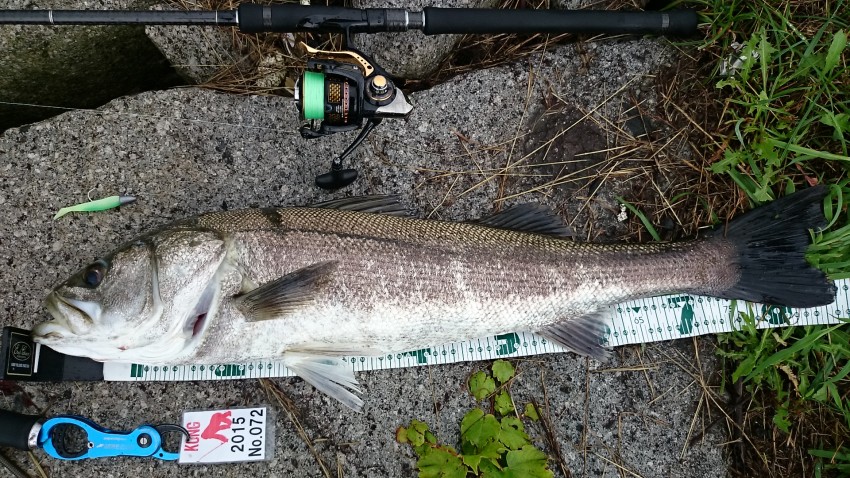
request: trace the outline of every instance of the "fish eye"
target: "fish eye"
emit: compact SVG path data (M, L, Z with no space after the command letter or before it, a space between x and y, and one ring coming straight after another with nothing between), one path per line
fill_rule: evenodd
M91 265L84 271L82 279L86 287L95 288L100 285L106 273L107 265L104 261L98 261Z

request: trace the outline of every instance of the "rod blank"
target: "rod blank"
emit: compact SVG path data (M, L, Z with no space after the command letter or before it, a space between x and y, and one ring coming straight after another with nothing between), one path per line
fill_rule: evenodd
M366 33L395 31L421 30L427 35L445 34L552 33L662 34L689 35L697 31L697 14L692 10L628 12L622 11L499 9L436 8L430 6L419 12L396 8L372 8L360 9L341 7L298 5L260 5L245 3L236 10L210 11L149 11L39 10L0 10L0 24L51 25L204 25L237 26L245 33L276 32Z
M204 25L237 26L237 18L236 11L141 11L119 10L110 11L88 10L0 10L0 24L35 25Z

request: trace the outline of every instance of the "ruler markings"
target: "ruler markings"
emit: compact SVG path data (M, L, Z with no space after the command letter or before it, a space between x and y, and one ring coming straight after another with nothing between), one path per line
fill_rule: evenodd
M606 335L600 339L610 347L638 343L645 343L740 330L744 325L739 313L745 311L752 314L757 320L756 327L760 329L798 325L834 324L850 316L850 280L835 281L839 289L836 302L831 305L807 309L793 309L785 307L771 307L739 301L730 301L722 299L681 294L635 300L609 307ZM534 333L524 331L428 347L419 350L398 352L378 357L344 357L355 372L493 359L503 357L518 357L563 352L563 348ZM104 364L104 379L116 381L147 381L214 380L248 378L284 377L293 375L281 361L257 361L243 364L179 365Z

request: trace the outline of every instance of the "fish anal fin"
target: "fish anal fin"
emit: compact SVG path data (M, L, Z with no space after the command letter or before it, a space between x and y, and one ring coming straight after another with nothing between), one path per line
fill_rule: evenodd
M538 331L540 335L564 347L581 355L585 355L600 361L606 360L610 355L610 349L603 346L600 342L605 330L605 311L596 311L591 313L555 324Z
M350 197L327 201L315 204L311 206L316 208L333 209L360 212L382 214L394 216L405 217L411 216L409 212L400 202L398 196L384 195L368 195L366 196L360 196Z
M499 213L474 221L477 223L491 227L521 231L567 238L572 236L572 231L551 208L540 204L527 203L514 206Z
M283 356L284 365L298 376L321 392L339 401L347 407L357 412L362 411L363 401L354 392L360 393L357 382L350 364L347 364L338 357L331 357L325 354L315 354L308 352L286 351Z
M318 292L330 282L338 264L338 261L324 261L302 268L261 286L235 299L237 307L249 321L254 321L275 319L288 314L313 303Z

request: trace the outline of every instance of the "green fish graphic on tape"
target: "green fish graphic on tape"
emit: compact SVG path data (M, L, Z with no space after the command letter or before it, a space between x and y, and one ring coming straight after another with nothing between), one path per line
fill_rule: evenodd
M600 314L608 305L632 299L676 292L708 295L804 308L833 302L836 286L804 260L810 229L823 227L822 202L826 189L815 187L772 202L740 217L694 241L678 243L629 244L597 244L568 241L566 227L548 208L524 204L476 222L449 222L411 218L393 198L377 196L337 200L307 207L214 212L171 224L144 235L81 270L49 294L45 305L54 318L34 328L34 340L66 354L86 356L96 360L138 363L234 363L280 357L289 369L317 388L357 411L363 406L352 369L338 358L347 355L378 355L480 337L530 330L581 354L601 359L608 353L599 341L604 329Z

